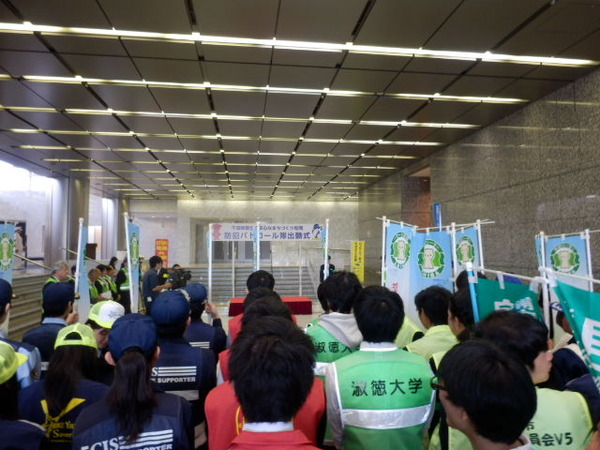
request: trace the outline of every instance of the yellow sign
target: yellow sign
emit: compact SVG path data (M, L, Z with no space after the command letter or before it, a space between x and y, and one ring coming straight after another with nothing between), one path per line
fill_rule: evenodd
M351 272L355 273L361 283L364 282L365 258L365 241L353 241L352 246L351 261L352 261L351 268Z

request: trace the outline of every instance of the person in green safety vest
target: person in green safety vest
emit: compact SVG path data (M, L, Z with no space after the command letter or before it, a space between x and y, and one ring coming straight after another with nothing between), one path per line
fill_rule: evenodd
M345 450L372 449L415 450L424 448L426 433L433 410L435 394L429 383L433 374L427 362L423 357L398 348L394 342L404 319L404 308L399 295L382 286L371 286L362 290L355 299L353 311L364 339L359 350L332 363L326 368L326 390L328 418L336 448Z
M521 363L492 343L484 340L478 340L462 343L449 350L442 360L439 369L437 379L432 379L431 385L438 390L440 398L446 412L448 425L461 431L467 436L474 450L494 449L501 450L515 449L524 450L534 449L528 439L522 434L534 415L536 408L536 392L529 373Z
M88 273L88 280L90 296L90 303L94 304L97 302L105 300L101 295L101 291L102 287L99 280L101 273L97 268L92 268Z
M352 310L354 299L361 289L360 282L354 273L343 271L331 275L319 286L319 291L327 305L328 313L321 316L306 329L306 333L311 337L316 349L316 358L315 375L324 377L326 365L353 352L360 344L363 338L357 326Z
M421 338L405 346L409 351L420 355L427 359L431 358L433 354L442 351L448 350L457 343L456 338L448 325L448 306L449 300L452 294L446 289L440 286L431 286L419 292L415 297L415 303L419 318L426 330L425 335Z
M69 281L71 277L70 275L71 273L69 264L65 260L61 260L56 262L51 272L49 278L45 282L42 288L42 293L48 285L61 282L65 282Z
M525 432L534 447L555 447L563 450L583 449L591 439L593 426L589 408L585 398L577 392L561 391L545 388L536 388L537 398L537 409ZM513 311L494 311L473 328L473 337L491 341L519 359L529 371L535 385L548 380L552 362L551 342L548 338L548 330L545 324L530 315Z

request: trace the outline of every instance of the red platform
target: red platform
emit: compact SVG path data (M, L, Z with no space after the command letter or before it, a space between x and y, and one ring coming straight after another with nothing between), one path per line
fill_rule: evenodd
M283 302L289 306L293 314L312 314L312 302L309 297L301 296L292 296L290 297L282 297ZM230 300L229 309L229 316L235 316L243 312L243 305L244 297L235 297Z

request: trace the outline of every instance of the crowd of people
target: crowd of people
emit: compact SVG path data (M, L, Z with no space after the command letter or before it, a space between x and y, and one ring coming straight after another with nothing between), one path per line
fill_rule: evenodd
M423 290L413 298L420 324L405 316L405 299L381 285L364 287L353 273L333 270L320 284L316 293L324 312L303 328L275 290L275 278L264 269L249 275L243 313L229 320L226 334L216 306L208 300L205 286L195 282L177 290L163 274L161 257L154 256L141 284L145 314L131 313L127 264L116 270L116 260L89 271L91 308L87 319L72 311L76 301L70 268L64 260L56 264L42 290L42 324L26 332L21 343L0 335L0 449L293 449L453 449L600 449L595 429L600 417L600 396L560 310L556 316L557 324L565 328L565 337L554 347L545 324L530 315L509 311L495 311L475 324L469 289L461 276L454 294L437 285ZM0 278L0 325L10 315L12 286Z

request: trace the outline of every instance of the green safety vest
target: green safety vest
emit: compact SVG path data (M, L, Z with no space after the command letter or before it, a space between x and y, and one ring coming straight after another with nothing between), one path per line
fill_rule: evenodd
M110 285L108 281L106 276L102 276L104 277L100 277L98 280L102 288L102 293L105 292L109 292L110 290Z
M307 328L306 332L313 342L316 350L316 357L315 374L323 379L328 364L348 355L357 350L357 348L352 349L346 346L336 339L318 323L317 323Z
M90 281L89 286L90 296L90 300L93 304L94 303L99 295L98 289L96 288L95 283L91 283Z
M419 333L424 334L424 331L413 321L407 316L405 316L401 329L400 329L396 338L395 343L399 348L405 348L409 344L414 341L415 334Z
M129 291L130 289L130 281L129 272L127 268L128 267L124 267L120 270L123 271L126 277L124 283L123 282L120 286L120 290L123 291Z
M380 350L364 349L333 363L337 396L340 400L341 417L344 428L344 450L363 449L367 448L378 449L412 450L424 448L424 438L433 409L435 394L430 385L432 374L427 362L421 357L396 348L388 351Z
M472 446L467 436L457 429L451 427L444 423L443 425L439 424L434 430L431 437L428 450L441 450L446 447L449 450L472 450ZM445 426L447 429L447 446L442 446L440 431L440 426Z
M537 411L524 432L530 440L532 445L537 448L544 448L548 447L559 448L563 450L574 449L584 449L591 439L593 425L590 415L588 406L583 396L579 393L567 391L560 391L544 388L536 388L537 394Z
M410 352L418 354L427 359L431 358L434 353L448 350L458 343L456 338L448 325L437 325L428 329L423 337L407 345L406 347Z

